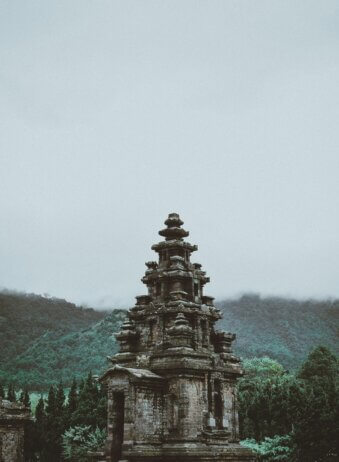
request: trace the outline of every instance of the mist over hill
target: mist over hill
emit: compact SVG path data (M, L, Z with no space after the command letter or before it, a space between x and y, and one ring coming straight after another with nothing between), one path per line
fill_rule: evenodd
M218 323L219 328L236 333L236 340L234 346L235 352L243 358L266 356L272 357L289 369L294 369L299 366L314 347L320 345L326 346L335 353L339 353L338 335L339 331L339 300L298 300L280 297L264 297L254 294L248 294L235 299L224 300L216 303L223 313L223 319Z
M118 349L114 334L120 327L126 315L126 310L114 309L110 312L97 311L90 308L78 307L62 299L53 299L31 294L5 292L0 293L0 382L7 383L14 382L19 386L25 386L32 390L46 389L50 384L62 381L67 385L74 377L81 378L91 371L96 374L102 373L107 366L106 356L115 354ZM223 319L218 323L217 328L237 333L237 339L234 346L235 353L244 358L268 356L276 359L289 369L294 369L300 365L311 349L320 344L325 345L338 354L338 338L339 300L305 301L275 297L261 297L257 295L248 294L238 298L220 301L216 304L223 311Z

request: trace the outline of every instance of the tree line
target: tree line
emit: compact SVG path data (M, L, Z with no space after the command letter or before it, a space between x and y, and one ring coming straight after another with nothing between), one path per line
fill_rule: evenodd
M325 462L338 460L339 426L338 359L325 347L318 347L311 352L306 360L296 373L287 372L283 366L276 361L267 357L244 360L245 376L238 381L238 395L241 444L255 451L258 461L279 462ZM25 462L58 462L65 460L76 462L86 462L88 451L94 451L104 445L107 414L107 403L105 386L101 385L89 374L87 378L78 383L74 380L66 396L62 382L57 386L51 386L46 399L41 397L36 407L34 421L29 423L26 430L25 453ZM0 385L0 395L12 401L17 399L13 385L9 385L6 395ZM30 395L24 389L18 399L29 408Z
M338 360L327 348L320 346L313 350L298 371L292 374L287 371L276 361L269 358L257 358L245 361L244 365L247 372L246 376L240 379L238 385L240 428L242 444L254 450L257 454L259 461L314 462L330 461L338 460L339 450L339 425Z
M88 460L87 451L94 451L103 446L106 436L107 405L106 390L104 385L98 384L90 372L86 379L77 383L75 378L66 396L64 385L60 382L58 386L51 386L46 399L41 396L36 406L34 420L27 424L25 434L25 462L60 462L61 460L84 461ZM0 384L0 396L15 402L17 398L13 384L9 384L6 394L4 389ZM27 408L31 406L29 393L23 390L18 398Z

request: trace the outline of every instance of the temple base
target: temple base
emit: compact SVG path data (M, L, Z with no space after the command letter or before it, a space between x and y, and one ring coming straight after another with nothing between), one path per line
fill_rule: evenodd
M212 445L184 444L176 446L164 444L160 447L143 446L135 447L132 449L124 451L120 462L255 462L255 456L252 451L237 444L230 444L226 446Z

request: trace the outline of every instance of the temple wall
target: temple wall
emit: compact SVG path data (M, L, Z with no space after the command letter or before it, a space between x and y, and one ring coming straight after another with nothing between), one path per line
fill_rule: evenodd
M223 400L224 408L223 412L224 416L223 423L224 427L230 430L232 430L234 417L234 401L233 386L232 388L230 384L224 382L223 387Z
M232 434L232 438L235 442L239 440L239 423L238 404L237 391L234 385L233 387L233 406L232 413L233 421Z
M23 462L24 438L24 431L23 427L19 427L13 426L7 425L9 426L0 426L0 462Z
M134 437L134 441L143 442L149 442L158 441L162 431L162 393L151 388L141 387L137 386L135 390L135 404Z
M167 413L165 434L170 435L188 438L196 438L203 428L205 412L208 404L204 402L204 380L200 378L191 378L183 377L172 379L169 384L169 392L166 398L167 402Z

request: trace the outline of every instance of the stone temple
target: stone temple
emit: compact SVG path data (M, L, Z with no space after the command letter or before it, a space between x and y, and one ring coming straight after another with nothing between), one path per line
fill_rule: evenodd
M9 401L0 398L0 462L24 462L24 438L25 424L31 420L31 416L28 408L21 404L16 402L13 403Z
M191 255L198 247L183 240L190 234L182 228L183 222L177 213L171 213L165 222L166 228L158 232L165 239L151 247L158 255L158 261L146 262L147 269L142 281L147 287L149 294L136 297L136 305L130 310L121 331L116 335L121 347L120 352L110 359L112 365L101 379L108 387L108 435L105 454L107 462L162 462L254 461L253 453L239 445L238 412L235 386L237 378L242 375L240 360L232 354L231 345L236 335L216 330L214 325L221 317L220 311L213 305L213 298L204 294L204 285L210 281L200 264L191 262Z

